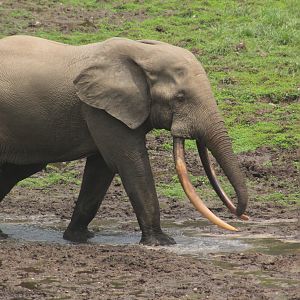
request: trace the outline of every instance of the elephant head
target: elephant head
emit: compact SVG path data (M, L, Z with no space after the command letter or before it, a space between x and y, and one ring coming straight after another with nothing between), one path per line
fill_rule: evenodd
M171 131L174 141L174 156L177 170L180 180L187 195L196 208L205 216L215 224L228 229L235 230L235 228L227 224L211 213L196 194L188 178L184 160L184 139L195 139L203 165L211 183L221 199L231 211L246 220L247 216L243 215L247 205L248 197L244 178L239 168L237 159L233 152L231 142L215 100L205 71L193 54L184 49L160 42L145 40L137 41L115 38L95 45L95 55L90 58L90 66L81 72L74 82L78 96L84 102L90 105L104 110L125 124L133 130L147 123L152 128L163 128ZM236 209L219 184L208 158L207 149L209 149L225 173L235 190L239 201Z

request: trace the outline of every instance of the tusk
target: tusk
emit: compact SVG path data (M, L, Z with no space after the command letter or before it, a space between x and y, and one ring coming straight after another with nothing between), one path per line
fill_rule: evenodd
M211 212L206 206L197 194L193 186L190 181L187 170L184 154L184 139L180 138L175 138L174 136L173 141L173 151L176 168L179 179L182 186L187 196L196 209L206 218L213 223L221 228L233 231L238 231L236 228L230 225L223 221Z
M221 186L212 167L210 160L209 161L208 151L205 145L199 141L197 141L197 146L199 154L200 157L204 168L209 180L215 191L219 197L226 206L233 214L237 215L236 211L236 207L234 205ZM239 217L244 220L249 220L249 216L248 216L244 214Z

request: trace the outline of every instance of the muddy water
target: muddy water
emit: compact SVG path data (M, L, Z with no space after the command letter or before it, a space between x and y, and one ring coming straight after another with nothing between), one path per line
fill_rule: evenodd
M293 260L300 249L300 240L270 234L271 230L261 231L255 235L245 229L238 233L221 234L215 231L204 233L203 228L208 225L206 221L168 221L163 223L163 227L178 243L170 247L137 247L130 246L139 242L140 233L135 222L123 223L119 220L96 220L90 225L95 232L95 237L86 245L73 245L62 238L63 231L67 224L53 215L25 216L0 215L0 228L9 235L10 244L3 242L2 267L6 268L2 275L5 279L2 288L7 288L8 295L16 295L20 292L25 300L41 292L56 295L60 297L86 299L86 290L81 290L85 284L92 290L96 288L95 296L90 299L99 299L97 290L101 282L112 288L108 291L117 297L113 298L110 295L102 299L141 299L152 299L143 286L136 283L140 278L140 274L144 274L146 269L150 270L149 284L153 284L148 291L158 287L166 289L167 285L160 286L159 282L168 282L171 271L173 277L177 270L180 270L175 286L182 282L186 284L195 278L197 282L191 283L191 293L197 293L198 280L204 278L199 291L206 289L216 294L211 299L221 299L225 289L228 285L228 293L232 295L232 278L238 279L239 284L233 289L237 289L237 299L249 299L240 297L240 293L256 293L254 298L259 299L263 292L267 295L266 299L291 299L285 295L296 295L299 284L297 277L297 263ZM296 222L296 219L260 222L256 226L281 227ZM214 281L218 282L223 287L219 295ZM15 255L15 260L10 264L10 251ZM175 261L173 256L163 250L178 254ZM94 268L101 265L101 272L96 272ZM164 289L162 299L168 299ZM175 288L172 284L170 290L173 294ZM182 269L187 270L186 274L182 275ZM128 286L131 277L133 286ZM255 227L256 223L252 222L250 227ZM46 274L42 266L47 266ZM193 299L203 299L200 295ZM236 226L242 227L242 223L237 223ZM98 276L96 280L89 276ZM14 278L19 278L17 284ZM262 232L269 232L265 236ZM64 294L57 295L57 291ZM1 300L1 287L0 282L0 296ZM74 295L70 294L74 289ZM156 278L160 278L157 283Z
M177 243L175 246L167 247L167 250L180 254L189 254L195 256L202 256L209 253L243 251L252 247L250 244L240 239L231 239L205 236L201 236L192 237L190 230L187 235L184 230L179 230L175 227L168 230L169 234L174 237ZM69 242L64 240L62 237L63 232L55 229L43 228L32 224L0 223L0 228L13 239L19 241L43 242L65 244L69 244ZM140 232L132 232L112 230L102 230L94 235L96 236L90 240L89 243L94 244L122 245L131 244L137 244L140 239Z
M229 252L258 251L267 254L275 255L280 254L290 254L300 252L300 240L294 240L284 239L269 235L248 236L240 233L227 235L203 234L200 228L204 225L208 225L206 221L195 221L175 222L169 221L162 224L168 234L175 238L177 245L165 247L166 250L182 255L190 255L201 258L205 258L207 254L216 253L214 254ZM62 238L63 232L64 224L52 218L54 216L45 216L39 217L31 216L30 219L22 217L12 219L2 216L4 222L0 223L0 227L9 237L17 242L20 241L41 242L63 244L71 244ZM125 225L119 223L114 220L106 220L93 225L96 230L94 238L90 239L89 244L125 245L130 244L138 244L140 237L140 232L120 229ZM129 228L137 228L137 224L133 222ZM269 222L268 226L274 226L274 223ZM283 221L282 222L275 225L282 225Z

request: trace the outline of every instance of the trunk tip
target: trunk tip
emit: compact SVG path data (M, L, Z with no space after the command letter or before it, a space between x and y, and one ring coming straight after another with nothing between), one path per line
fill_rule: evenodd
M237 216L240 217L243 215L247 207L247 203L241 203L239 202L237 206L236 213Z

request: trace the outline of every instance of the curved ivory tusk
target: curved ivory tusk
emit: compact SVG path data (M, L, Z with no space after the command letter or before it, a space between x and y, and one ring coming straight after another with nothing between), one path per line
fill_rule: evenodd
M226 206L233 214L237 215L236 212L236 208L221 186L212 167L210 160L209 161L208 151L205 145L199 141L197 141L197 146L199 154L200 157L204 168L208 178L215 191L219 197ZM244 220L249 220L249 217L244 214L239 217L240 218Z
M187 196L196 209L205 217L213 223L221 228L233 231L238 231L236 228L230 225L223 221L211 212L206 206L197 194L193 186L190 181L187 170L184 154L184 139L180 138L175 138L174 136L173 143L173 151L176 168L179 179L182 186Z

